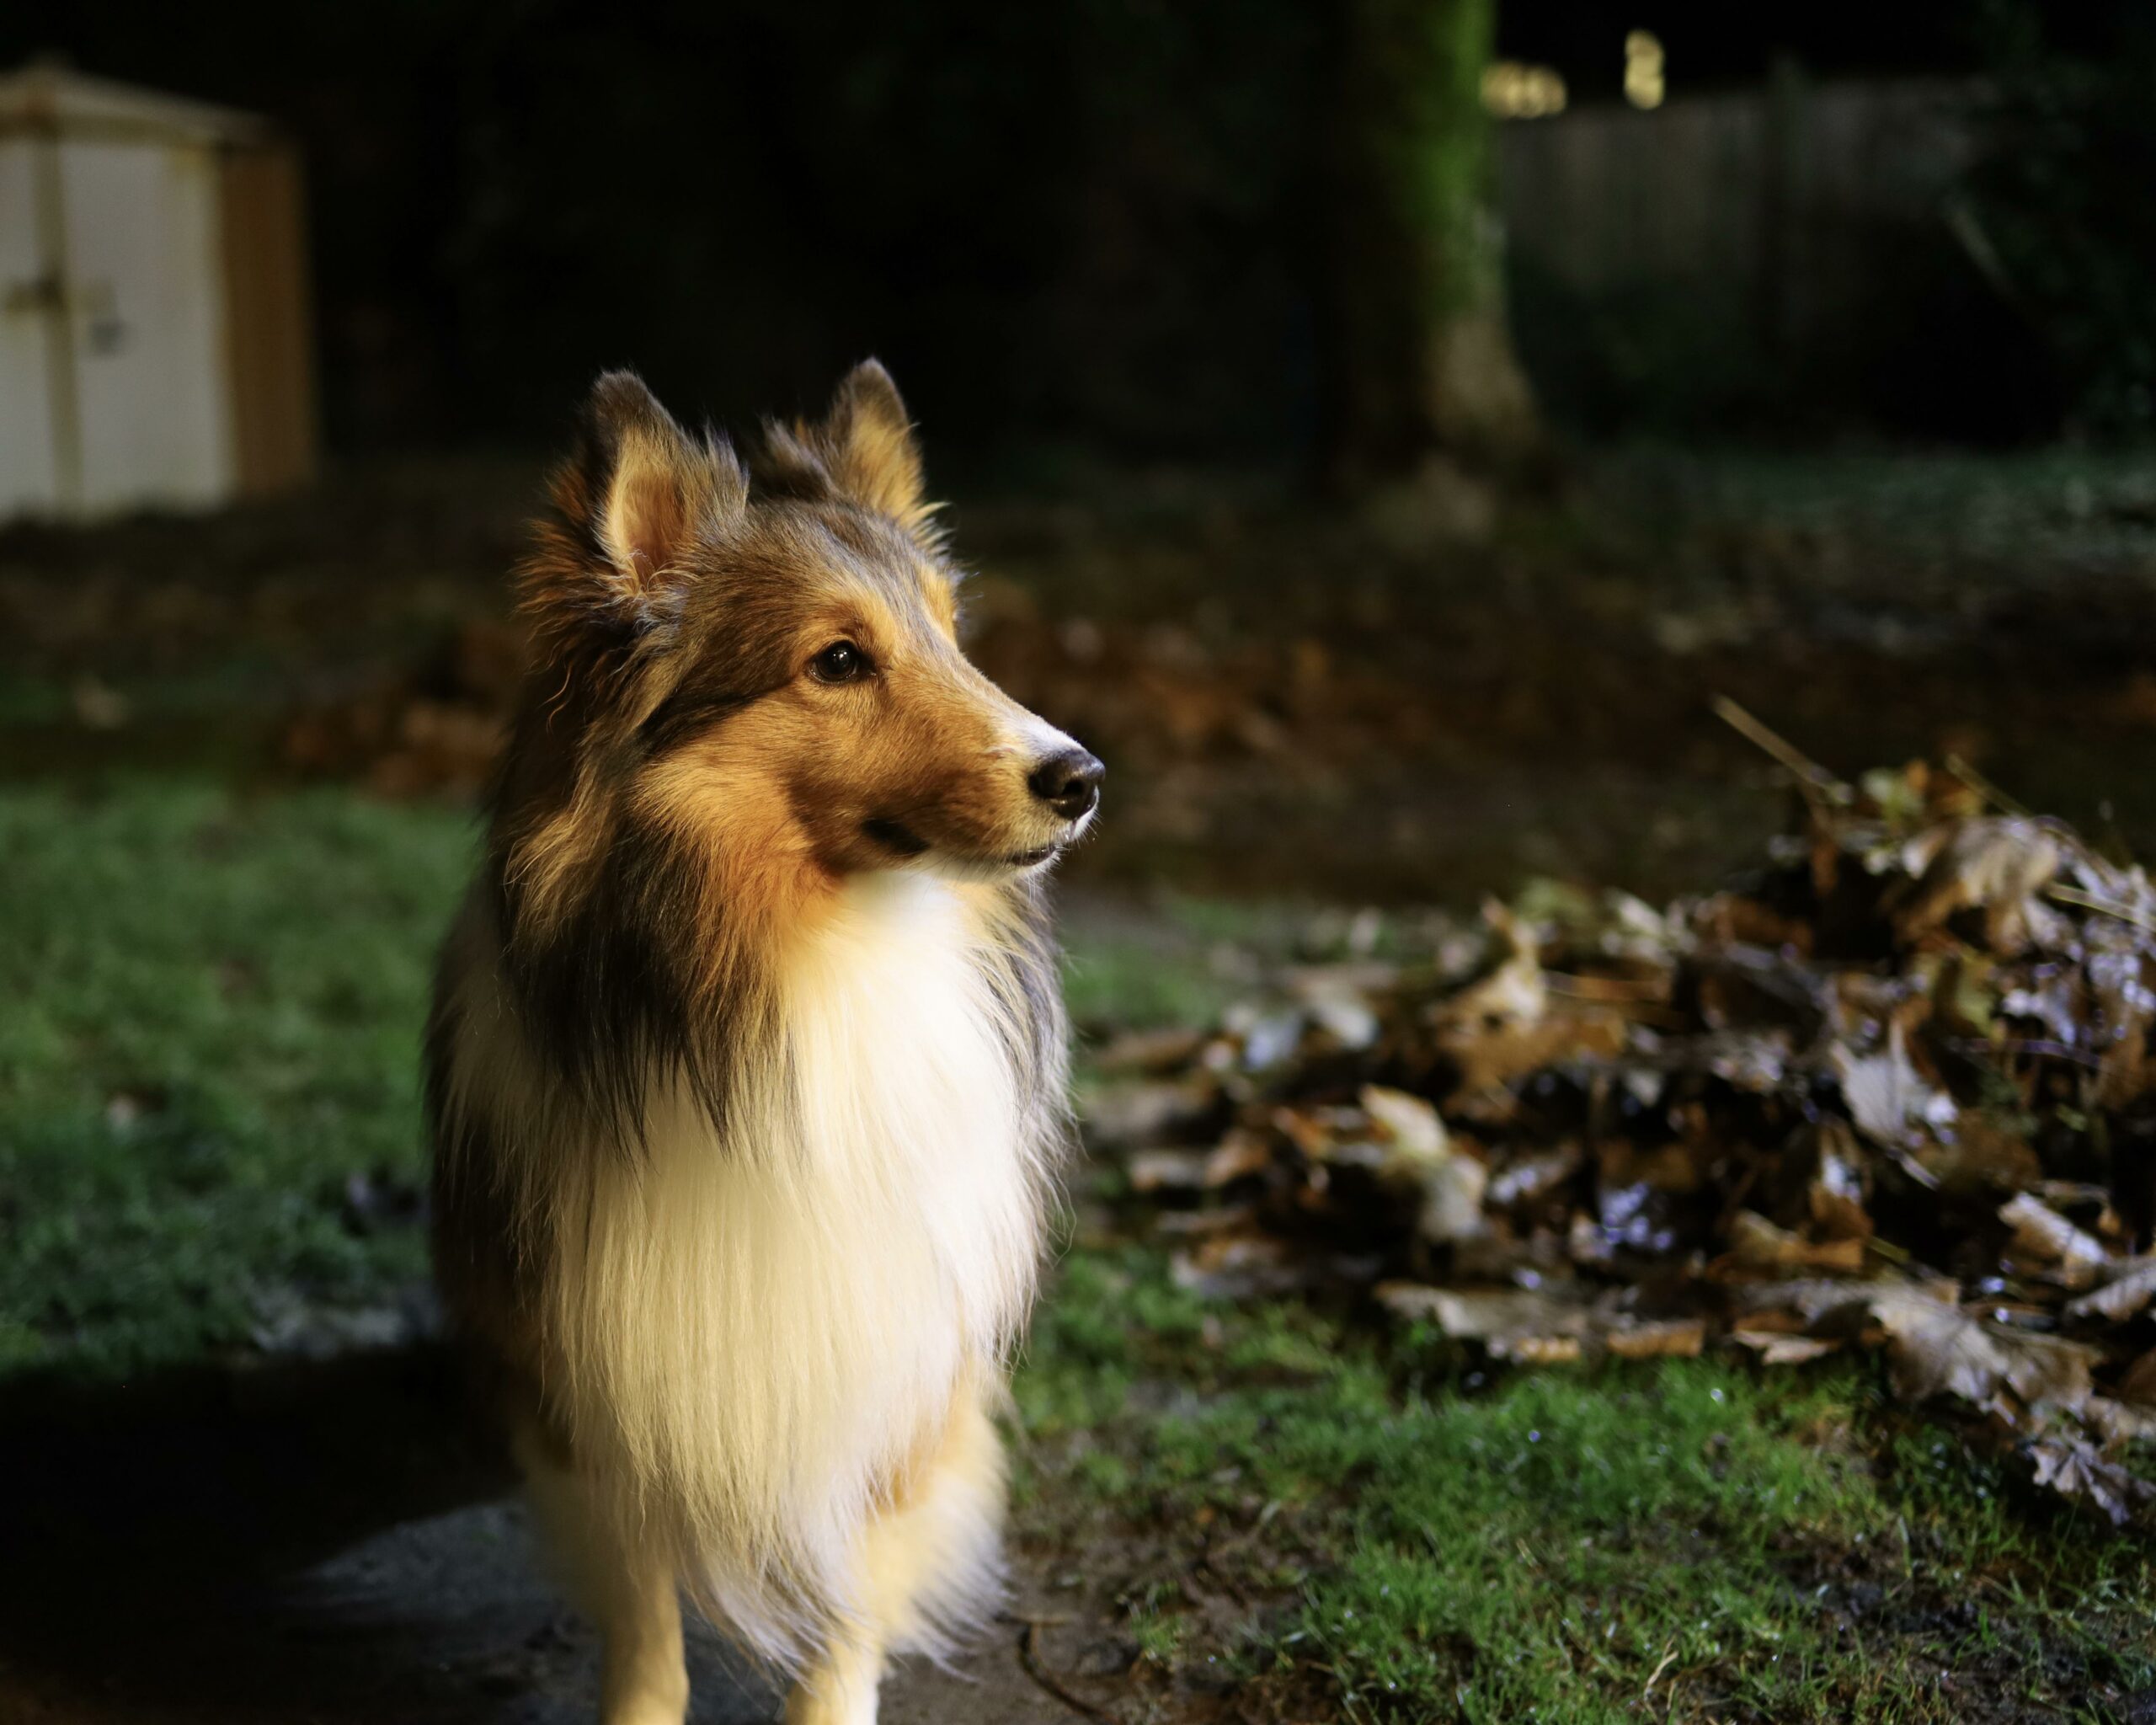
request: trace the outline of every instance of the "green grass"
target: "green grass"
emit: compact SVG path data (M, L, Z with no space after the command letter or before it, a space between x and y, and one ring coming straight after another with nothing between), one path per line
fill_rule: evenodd
M1428 1338L1379 1338L1300 1306L1214 1306L1173 1289L1149 1251L1075 1258L1018 1382L1029 1521L1053 1540L1142 1546L1201 1527L1215 1586L1274 1599L1229 1642L1200 1634L1203 1589L1187 1583L1181 1615L1157 1585L1126 1590L1127 1637L1150 1664L1240 1669L1258 1681L1321 1681L1356 1719L1586 1724L1641 1717L1771 1721L1934 1720L2020 1717L2007 1706L2063 1709L2156 1680L2148 1550L2083 1518L2019 1497L1999 1467L1972 1459L1961 1439L1883 1406L1865 1370L1769 1375L1705 1361L1513 1376L1483 1393L1464 1393L1457 1364ZM1198 1573L1197 1547L1168 1573Z
M1081 1033L1081 1057L1088 1052L1081 1033L1096 1028L1120 1030L1212 1023L1224 1009L1250 991L1246 972L1255 963L1276 963L1299 956L1338 956L1331 951L1303 953L1315 932L1314 906L1280 901L1225 901L1174 893L1155 895L1140 910L1082 895L1063 909L1060 930L1065 948L1064 983L1068 1011Z
M115 1373L199 1356L246 1342L265 1297L290 1291L329 1306L362 1303L422 1272L417 1229L354 1226L344 1199L353 1175L408 1188L421 1166L416 1065L430 955L467 866L470 822L463 816L323 793L250 801L209 785L119 780L92 789L13 788L0 799L0 1366Z
M1203 971L1200 961L1178 966L1164 965L1159 946L1134 937L1110 935L1091 943L1069 959L1065 967L1065 998L1074 1022L1081 1027L1113 1023L1128 1028L1206 1022L1226 1003L1233 991Z
M353 1176L408 1197L422 1171L417 1060L433 951L471 863L474 826L463 814L328 791L248 797L212 782L133 775L78 784L35 782L0 790L0 1372L34 1366L104 1375L194 1359L248 1343L269 1305L350 1309L383 1297L424 1274L417 1226L370 1225L345 1202ZM1206 969L1199 942L1226 938L1251 919L1202 905L1166 913L1177 956L1120 926L1088 942L1067 966L1074 1011L1083 1018L1158 1024L1205 1018L1233 991Z

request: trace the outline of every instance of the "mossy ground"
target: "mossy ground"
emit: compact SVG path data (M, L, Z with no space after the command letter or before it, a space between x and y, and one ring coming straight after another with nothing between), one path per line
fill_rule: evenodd
M2156 1678L2148 1546L2020 1492L2006 1466L1969 1450L1965 1436L1887 1405L1871 1372L1849 1368L1773 1375L1706 1359L1487 1378L1431 1334L1385 1335L1301 1304L1230 1310L1175 1290L1151 1251L1128 1247L1073 1253L1017 1390L1028 1445L1022 1522L1094 1595L1113 1601L1159 1717L1232 1680L1246 1718L1309 1718L1314 1696L1351 1718L1390 1721L1939 1721L2115 1717Z

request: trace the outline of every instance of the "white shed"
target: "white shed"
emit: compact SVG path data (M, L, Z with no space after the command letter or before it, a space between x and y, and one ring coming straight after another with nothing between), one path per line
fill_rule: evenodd
M243 114L84 77L41 63L0 78L0 518L26 514L86 518L141 507L206 507L302 482L317 464L316 412L297 155L269 123Z

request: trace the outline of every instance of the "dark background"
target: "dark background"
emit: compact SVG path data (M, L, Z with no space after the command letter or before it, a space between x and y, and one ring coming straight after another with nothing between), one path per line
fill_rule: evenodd
M847 362L873 350L890 363L946 457L1023 480L1072 450L1146 459L1310 466L1317 439L1334 11L1292 0L937 0L937 3L588 5L568 0L393 0L372 6L134 3L0 13L0 65L56 52L84 71L273 115L300 141L307 168L327 433L343 451L466 442L547 446L595 368L634 362L684 409L732 419L808 404ZM2134 425L2147 411L2131 386L2087 375L2156 366L2131 287L2091 311L2091 273L2144 282L2146 239L2119 232L2148 203L2139 69L2156 66L2141 7L1953 4L1608 5L1572 1L1501 8L1499 53L1557 67L1577 104L1617 100L1625 31L1653 29L1666 45L1673 94L1760 83L1779 65L1813 76L1984 76L1999 93L1988 184L2041 218L2030 254L2067 267L2065 318L2104 323L2089 339L1956 279L1920 361L1938 392L1923 412L1842 390L1824 422L1998 440ZM1529 304L1514 307L1524 357L1556 419L1598 433L1729 417L1568 387L1571 355ZM2057 231L2062 200L2046 164L2085 190L2114 261L2089 265ZM2031 152L2028 115L2068 87L2069 117ZM1784 430L1751 402L1747 430Z

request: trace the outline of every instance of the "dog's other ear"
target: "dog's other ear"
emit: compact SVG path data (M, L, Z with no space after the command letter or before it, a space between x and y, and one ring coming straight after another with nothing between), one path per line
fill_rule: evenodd
M675 617L692 575L691 554L698 542L718 536L746 507L746 475L728 444L710 432L695 438L684 431L634 373L616 370L599 377L582 413L576 452L554 475L552 494L558 531L542 534L542 551L527 571L527 599L559 627L580 620L641 633Z
M826 417L813 436L835 488L852 500L893 517L915 533L926 529L934 509L925 499L922 461L904 403L888 371L873 358L857 366L840 383Z

